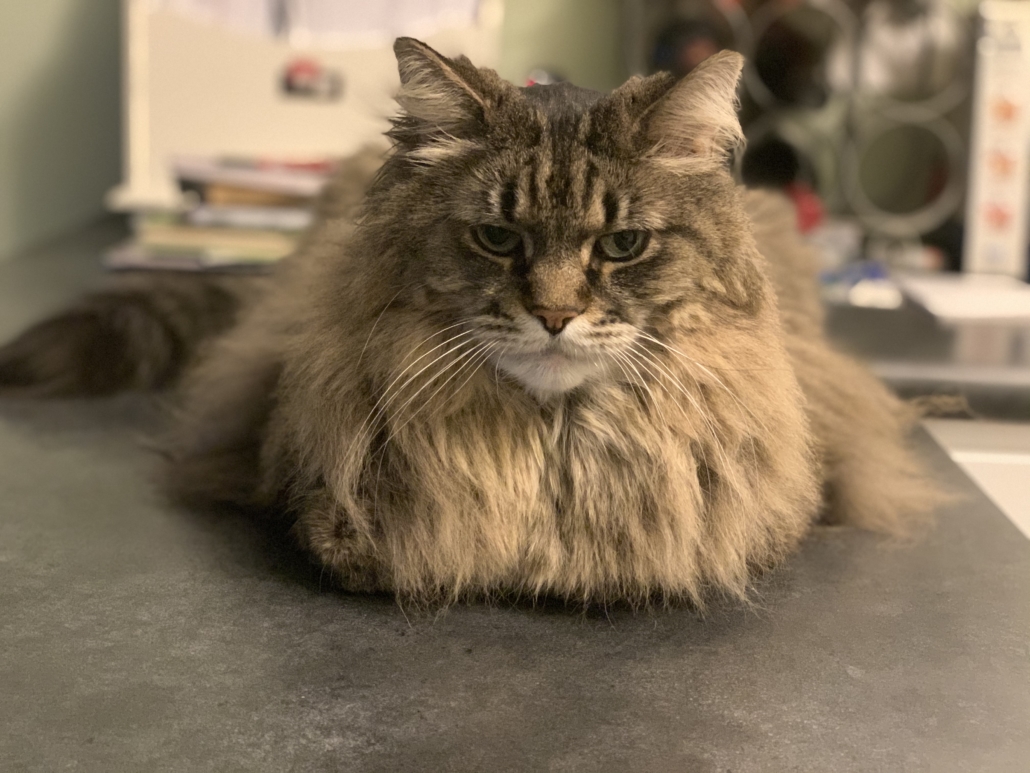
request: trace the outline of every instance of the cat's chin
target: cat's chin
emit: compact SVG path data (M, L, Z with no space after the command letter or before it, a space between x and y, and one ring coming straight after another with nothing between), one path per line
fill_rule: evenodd
M497 366L508 375L515 379L529 392L539 399L545 400L572 390L596 378L604 372L604 367L596 361L579 358L556 352L542 352L538 354L508 354L497 358Z

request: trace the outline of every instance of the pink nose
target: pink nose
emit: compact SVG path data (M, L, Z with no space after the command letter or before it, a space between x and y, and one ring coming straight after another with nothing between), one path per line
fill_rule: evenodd
M541 322L551 335L556 335L561 332L571 320L578 316L580 312L574 309L567 308L561 309L548 309L539 307L532 310L531 314L541 321Z

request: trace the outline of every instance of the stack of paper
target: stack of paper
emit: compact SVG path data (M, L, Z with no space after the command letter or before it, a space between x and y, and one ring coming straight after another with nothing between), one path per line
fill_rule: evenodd
M311 224L314 201L331 174L332 164L325 161L291 163L261 159L183 157L174 161L175 174L189 204L184 210L138 212L133 217L134 236L130 241L115 248L107 256L107 267L123 269L199 270L260 269L277 261L294 251L302 232Z

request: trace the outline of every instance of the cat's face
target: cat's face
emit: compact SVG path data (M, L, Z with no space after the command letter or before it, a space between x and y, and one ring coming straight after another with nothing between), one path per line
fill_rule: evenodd
M473 171L465 185L453 192L454 214L447 226L450 243L433 266L440 271L440 288L463 309L476 339L489 345L489 356L499 367L539 395L562 392L628 367L626 360L642 331L686 290L689 273L676 268L685 247L677 208L666 206L661 192L631 162L592 155L572 124L552 139L550 126L541 129L541 140L532 146L511 148L465 160ZM589 110L575 116L581 122L589 121Z
M757 278L749 262L735 254L732 230L741 228L735 190L722 159L739 132L732 107L739 60L734 54L718 58L683 82L664 76L632 81L609 96L565 85L517 89L461 60L447 60L418 43L398 43L404 89L399 100L407 111L393 132L399 151L392 164L406 164L403 187L431 214L418 224L417 269L430 303L463 331L476 353L541 397L642 368L640 349L673 314L702 326L715 305L741 311Z

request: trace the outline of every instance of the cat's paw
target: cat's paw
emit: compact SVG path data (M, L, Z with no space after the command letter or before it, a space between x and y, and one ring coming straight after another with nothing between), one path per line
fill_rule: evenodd
M330 573L333 581L346 591L364 593L393 592L393 586L388 573L378 558L372 541L354 528L348 515L337 505L329 503L308 509L297 521L295 530L303 544Z

